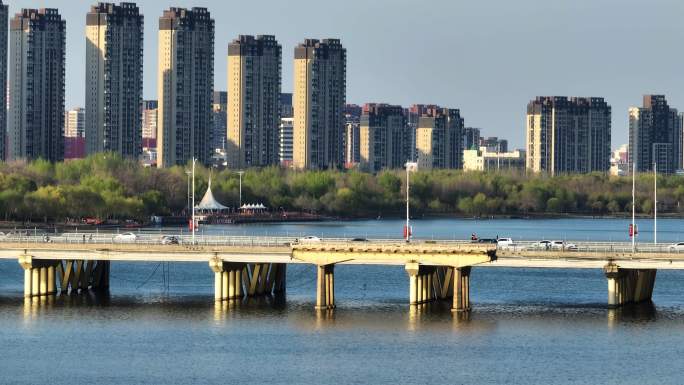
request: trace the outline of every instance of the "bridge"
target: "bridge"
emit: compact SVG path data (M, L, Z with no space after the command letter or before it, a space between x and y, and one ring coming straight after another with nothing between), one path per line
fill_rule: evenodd
M532 242L520 242L504 247L467 241L439 240L415 240L409 243L390 239L355 240L338 238L301 240L292 237L200 236L177 236L173 244L163 244L159 235L141 234L126 242L112 234L91 234L67 233L56 235L12 235L0 237L0 259L16 259L24 270L24 294L28 299L64 293L108 289L111 262L206 262L214 275L215 301L238 300L248 296L277 295L286 291L286 269L288 264L309 264L317 266L316 309L331 309L335 308L334 267L340 264L404 266L408 276L409 304L416 305L438 300L450 300L454 312L470 310L470 274L473 268L507 267L512 268L582 268L603 269L608 283L608 306L613 307L651 300L657 269L684 269L684 252L678 252L666 244L643 244L633 250L629 243L576 242L572 248L551 249Z

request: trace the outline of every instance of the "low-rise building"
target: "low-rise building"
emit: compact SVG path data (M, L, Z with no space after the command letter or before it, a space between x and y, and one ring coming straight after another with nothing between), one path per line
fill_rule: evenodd
M463 157L463 166L464 170L469 171L508 170L512 169L525 170L526 155L524 150L517 150L509 152L502 152L492 151L487 147L483 146L476 150L464 150Z

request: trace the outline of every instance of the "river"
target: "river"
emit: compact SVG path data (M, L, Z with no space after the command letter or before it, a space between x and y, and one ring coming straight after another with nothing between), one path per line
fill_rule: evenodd
M312 266L290 266L286 300L255 299L232 307L213 305L213 276L206 264L113 263L109 296L80 295L60 296L50 303L24 305L22 270L15 261L1 261L0 268L0 384L157 384L246 383L295 384L357 383L362 384L446 383L455 384L606 384L681 383L684 347L684 272L659 270L652 304L612 311L606 310L606 279L599 270L570 270L475 268L471 277L473 310L467 317L455 317L443 303L412 312L408 305L408 279L402 268L378 266L339 266L336 270L336 310L331 314L314 312L315 272ZM627 241L627 220L604 219L510 220L433 219L413 221L415 236L423 238L468 238L472 232L482 237L508 236L522 240L547 239ZM401 237L402 220L362 221L204 227L205 233L245 235L313 235L335 237ZM665 243L684 239L684 220L664 219L658 222L658 240ZM640 220L640 242L652 242L652 221Z

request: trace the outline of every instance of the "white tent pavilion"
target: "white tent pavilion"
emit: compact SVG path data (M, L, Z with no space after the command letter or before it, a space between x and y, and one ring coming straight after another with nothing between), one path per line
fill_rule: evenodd
M195 206L195 210L208 211L220 211L228 209L228 207L223 205L216 200L213 195L211 188L211 180L209 178L208 187L202 199L199 204Z
M255 213L258 212L262 212L267 209L266 208L262 203L257 203L259 204L243 204L239 209L243 212Z

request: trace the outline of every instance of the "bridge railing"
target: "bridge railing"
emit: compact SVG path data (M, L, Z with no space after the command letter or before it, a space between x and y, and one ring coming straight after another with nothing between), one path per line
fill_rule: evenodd
M104 245L121 244L159 245L169 242L167 237L172 237L182 245L193 245L193 237L189 234L181 234L149 232L132 233L127 240L122 234L110 233L78 233L74 232L51 234L39 234L24 232L0 236L0 243L46 244L50 243L71 244L100 244ZM276 247L288 246L297 242L315 244L319 242L330 244L336 243L361 245L366 244L398 245L406 243L401 239L325 238L309 240L302 240L296 237L278 236L205 235L200 234L195 234L194 245L215 246L243 246ZM499 244L497 248L503 251L514 253L528 251L556 251L563 255L580 252L632 253L632 244L628 242L576 242L567 241L563 247L545 247L534 241L517 241L507 245ZM636 252L667 254L665 253L684 254L684 248L673 248L672 244L666 243L655 244L649 243L636 243ZM472 244L471 240L427 240L415 239L411 243L450 245L459 245Z
M657 244L649 243L636 243L634 248L630 242L572 242L568 241L564 245L550 246L543 245L538 242L530 241L520 241L507 245L500 245L496 248L503 251L517 253L515 252L534 251L553 251L565 254L584 252L627 253L637 252L638 253L652 253L665 254L669 253L676 254L684 254L684 247L676 247L670 243L661 243Z

